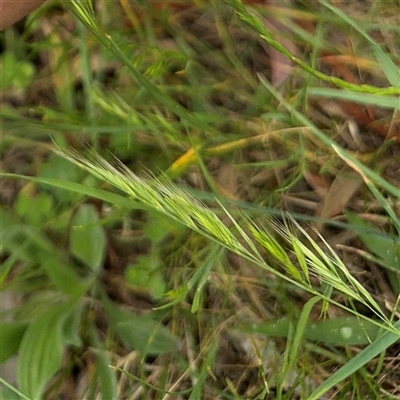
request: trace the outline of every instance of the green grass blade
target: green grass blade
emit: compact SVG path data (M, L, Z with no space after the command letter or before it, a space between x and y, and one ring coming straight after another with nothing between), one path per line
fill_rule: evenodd
M362 93L348 91L335 89L315 87L307 88L307 95L314 97L323 97L331 99L336 99L350 101L357 103L371 105L383 108L396 109L400 108L400 101L399 97L391 96L378 96L374 94Z
M305 71L318 78L324 81L345 89L358 92L370 93L382 95L399 95L400 93L399 80L393 87L379 88L374 86L362 84L363 85L354 84L333 76L329 76L313 68L303 61L294 55L275 39L271 33L255 15L249 13L241 0L225 0L225 2L231 5L238 14L239 18L256 30L265 41L271 46L277 50Z
M67 6L77 17L95 36L95 37L125 65L140 84L144 88L157 100L167 107L169 110L177 115L189 124L201 130L212 132L216 131L211 126L200 117L186 109L159 88L136 69L132 62L117 44L112 37L101 30L96 21L95 16L92 12L88 12L86 8L79 2L73 1L65 1ZM87 1L84 3L91 3Z
M61 366L62 358L64 350L63 336L62 331L64 322L71 310L72 303L54 307L51 310L40 315L30 323L22 339L19 351L18 378L20 389L36 400L41 399L44 389L52 377Z
M283 106L288 110L299 123L308 127L315 136L325 144L335 150L339 154L351 162L367 177L374 182L375 182L382 188L397 198L400 198L400 189L397 187L391 184L358 160L347 151L341 147L333 140L329 136L325 135L322 131L305 116L294 108L272 85L265 77L260 74L258 75L262 83L275 97L280 103Z
M0 176L16 179L22 179L31 181L42 184L48 185L69 191L73 191L95 198L99 199L117 206L129 209L138 208L143 210L143 204L139 205L133 200L111 192L87 186L87 185L71 182L53 178L41 178L9 173L0 172Z
M285 370L283 372L287 377L296 367L297 361L299 356L300 346L304 339L304 335L306 330L310 314L315 304L321 300L319 297L313 297L305 304L299 317L292 343L290 347L290 354L289 354Z

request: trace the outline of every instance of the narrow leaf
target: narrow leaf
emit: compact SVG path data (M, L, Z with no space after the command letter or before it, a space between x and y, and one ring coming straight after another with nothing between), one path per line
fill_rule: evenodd
M325 0L320 0L322 5L344 20L348 24L358 31L370 44L374 52L376 57L382 68L388 80L393 87L400 87L400 70L391 59L383 50L381 46L375 41L372 38L364 29L346 14L342 11L336 7L330 4Z
M396 109L400 108L400 104L398 96L379 96L375 94L366 93L362 93L345 90L328 88L316 87L312 87L307 89L307 95L314 97L322 97L332 99L337 99L355 102L355 103L373 105L373 106L391 109Z
M117 206L123 207L128 209L137 208L143 208L143 205L140 206L133 200L111 192L95 188L85 185L77 183L65 181L60 179L48 178L40 178L29 176L21 175L17 174L7 173L0 171L0 176L17 179L22 179L32 181L39 183L56 187L63 189L67 191L72 191L84 194L88 196L102 200Z
M116 378L114 370L110 366L110 361L108 356L106 352L104 351L103 346L99 339L98 334L94 325L90 323L89 330L90 336L92 341L97 349L96 354L97 362L96 366L96 370L101 386L101 399L117 399L117 385Z

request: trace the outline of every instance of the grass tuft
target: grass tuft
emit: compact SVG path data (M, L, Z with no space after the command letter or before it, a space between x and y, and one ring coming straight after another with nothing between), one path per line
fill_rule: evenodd
M400 399L397 360L400 255L399 93L399 4L394 1L289 1L284 4L242 0L169 2L67 0L56 4L49 2L24 21L0 34L0 67L4 71L0 84L2 142L0 172L0 286L1 292L0 367L0 394L13 393L25 399L88 398L172 399ZM6 364L13 355L17 356L17 369Z

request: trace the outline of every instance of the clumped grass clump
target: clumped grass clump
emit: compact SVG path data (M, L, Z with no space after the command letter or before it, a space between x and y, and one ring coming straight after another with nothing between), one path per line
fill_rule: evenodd
M399 99L400 91L399 4L391 1L248 3L237 0L185 2L115 2L83 0L47 3L23 22L2 33L1 86L2 147L0 204L2 317L0 333L0 363L9 376L0 379L3 398L46 399L334 399L400 399L398 365L400 236ZM13 356L17 356L15 370L9 366Z

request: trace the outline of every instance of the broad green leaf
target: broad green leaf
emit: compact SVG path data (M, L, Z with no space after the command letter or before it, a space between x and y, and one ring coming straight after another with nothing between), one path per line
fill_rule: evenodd
M0 321L1 324L0 329L0 364L7 360L10 357L17 353L20 343L28 325L27 323L7 323Z
M365 345L370 343L378 337L382 333L382 329L372 322L362 321L356 317L340 317L336 318L312 322L308 322L304 328L303 338L313 341L319 341L332 344L337 346L356 345ZM254 325L249 330L254 333L264 334L271 337L287 337L289 330L289 325L294 322L287 319L282 319L274 321L270 321Z
M177 351L177 339L170 331L158 322L152 319L151 317L143 315L144 316L132 316L128 319L117 323L114 327L121 339L129 346L140 351L145 354L150 354L155 355Z
M42 264L50 278L63 292L72 296L78 296L86 292L89 287L89 283L82 278L77 273L70 264L64 263L56 258L50 258Z
M84 175L80 169L76 165L72 165L71 163L67 162L54 154L52 154L43 167L39 175L39 179L42 178L46 179L51 178L55 178L60 181L81 182ZM82 197L82 195L76 192L72 191L67 191L61 190L56 187L51 187L50 189L53 194L57 199L59 201L63 203L73 202L74 203L78 202Z
M0 204L0 253L5 251L9 251L8 245L13 241L13 238L7 233L10 228L12 229L20 223L16 217L11 216L9 212Z
M308 398L308 400L316 400L321 399L324 393L337 384L341 382L385 350L394 343L400 339L400 321L398 321L394 324L394 328L398 330L398 333L390 331L384 333L372 343L351 359L343 366L336 371L317 388Z
M31 400L30 398L25 396L15 388L7 382L0 377L0 393L2 397L0 398L3 400L20 400L22 399L27 400Z
M83 262L94 271L97 271L102 265L104 260L106 248L106 239L103 227L100 224L98 214L94 206L90 204L83 204L78 209L72 220L72 228L70 234L70 249L73 255Z
M60 367L62 361L64 349L63 338L63 326L66 319L70 312L71 305L52 305L50 310L40 315L30 323L22 339L19 352L18 375L19 389L33 399L37 400L42 398L43 391L50 380Z
M162 262L159 255L155 251L151 251L148 255L138 256L136 264L129 264L125 272L127 283L133 286L139 287L149 292L153 298L157 299L162 297L165 293L166 289L166 284L160 269Z
M149 214L149 219L144 227L144 235L154 243L157 243L164 239L167 235L180 229L182 229L182 225L171 219L166 217L162 214L158 212L152 211Z
M82 314L83 302L81 301L75 306L67 316L64 323L63 328L63 338L65 343L77 347L81 347L82 343L80 336L80 325Z
M11 253L11 257L13 257L17 254L16 258L24 261L28 263L41 263L44 252L54 254L54 247L52 244L40 230L32 226L24 224L16 224L8 227L0 232L0 241L2 245L4 245L6 250Z
M120 308L103 296L103 305L107 315L114 329L121 339L127 346L140 351L145 354L151 354L155 355L170 352L176 351L178 341L175 335L171 333L168 329L148 315L138 316Z
M54 212L54 206L52 197L45 193L34 194L26 190L22 190L18 195L14 208L17 214L21 217L28 223L36 227L40 227L46 222L53 218Z

